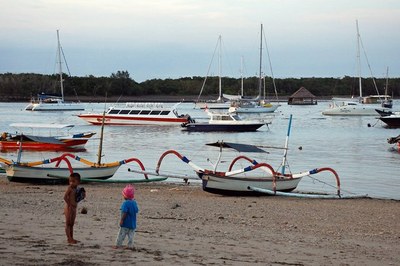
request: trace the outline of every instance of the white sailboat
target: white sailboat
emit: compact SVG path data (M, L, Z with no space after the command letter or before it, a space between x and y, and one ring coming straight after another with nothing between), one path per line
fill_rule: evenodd
M265 79L262 73L262 53L263 45L262 47L263 31L263 24L261 24L260 43L260 54L259 77L259 93L256 98L251 100L241 99L234 101L229 109L229 112L242 113L272 113L281 105L277 104L273 104L269 102L266 102L265 95ZM261 99L261 93L263 89L264 99ZM272 72L272 66L271 69ZM274 85L275 88L275 82ZM275 90L276 92L276 87Z
M70 102L64 102L64 91L62 71L62 67L61 46L59 36L59 30L57 30L58 51L57 55L59 68L58 67L59 73L60 83L61 97L55 96L51 96L44 94L38 95L38 99L31 102L25 109L31 111L76 111L85 110L84 106L80 103Z
M221 56L222 43L222 39L221 34L218 39L217 45L218 47L218 73L219 71L218 83L219 95L217 100L209 101L200 101L200 97L202 93L207 79L208 73L207 74L206 78L205 78L199 95L195 104L197 108L204 109L228 109L230 106L230 102L225 101L222 92L221 65L222 61ZM213 57L214 59L215 51L214 53ZM209 73L210 68L210 66L208 71Z
M376 116L377 112L376 113L375 109L379 109L380 105L375 105L372 103L377 103L381 97L380 95L372 95L363 97L362 87L361 70L361 66L360 49L361 39L358 24L358 20L356 20L357 38L357 65L359 89L359 98L333 98L329 109L323 111L322 113L323 115L338 116ZM373 79L376 90L377 88L374 80Z

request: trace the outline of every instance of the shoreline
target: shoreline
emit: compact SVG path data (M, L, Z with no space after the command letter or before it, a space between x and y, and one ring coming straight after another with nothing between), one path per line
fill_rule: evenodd
M67 245L64 231L63 196L66 186L34 185L8 182L6 178L0 177L0 203L3 214L0 223L0 253L4 264L25 265L100 265L121 264L128 261L141 265L208 265L213 264L244 265L399 265L400 239L400 205L399 201L379 199L330 200L322 199L298 199L278 197L228 197L206 193L198 186L167 183L137 184L135 193L139 207L138 226L135 238L136 251L112 250L118 227L119 207L122 202L121 190L125 185L83 184L87 192L87 199L79 203L75 229L76 238L81 241L78 245ZM88 209L88 215L78 212L84 207Z
M145 95L141 96L113 96L107 97L107 103L120 102L187 102L196 102L198 95ZM104 103L106 97L95 96L97 97L87 96L79 96L79 102L86 103ZM8 98L4 97L0 97L0 102L24 102L28 103L31 101L31 97L14 97ZM289 96L281 96L278 100L275 98L267 99L268 101L273 102L280 102L287 103ZM330 101L334 97L341 97L339 96L320 96L315 98L318 101ZM218 95L211 95L202 97L201 101L206 101L218 99ZM65 100L71 102L76 102L77 100L76 96L65 96ZM349 97L347 96L340 96L343 97Z

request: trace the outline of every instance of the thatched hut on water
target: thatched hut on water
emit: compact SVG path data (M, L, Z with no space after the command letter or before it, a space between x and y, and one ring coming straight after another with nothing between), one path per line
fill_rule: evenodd
M299 89L288 98L288 105L316 105L317 103L316 96L314 95L310 92L304 87L302 87Z

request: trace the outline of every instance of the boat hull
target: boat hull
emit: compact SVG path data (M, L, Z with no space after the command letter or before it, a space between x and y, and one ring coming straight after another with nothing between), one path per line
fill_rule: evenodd
M83 149L88 140L88 139L84 140L68 140L66 141L61 144L45 143L31 142L23 142L21 146L22 146L22 150L31 150L46 151L44 150L53 151L62 151L72 149ZM5 150L16 150L20 148L20 145L18 141L1 141L0 144L0 149L4 151Z
M331 108L326 110L322 112L323 115L336 116L376 116L377 114L376 107L359 105L350 105L348 106L343 106Z
M4 151L11 150L18 150L21 146L22 150L51 151L63 151L77 149L84 149L85 145L88 141L95 133L84 133L82 134L76 134L80 137L71 137L55 138L56 142L51 142L29 141L31 140L21 142L18 140L13 139L7 140L0 140L0 150Z
M262 193L250 190L247 188L250 186L264 189L273 190L273 181L271 177L262 177L258 178L254 177L233 177L219 176L207 174L198 174L202 181L203 190L210 193L226 195L252 195L256 196L259 195L263 195ZM293 191L297 186L301 179L301 178L294 178L276 179L276 191L288 192Z
M230 102L198 102L195 104L197 108L202 109L229 109L231 104Z
M82 104L78 103L69 103L62 102L58 103L37 103L29 104L25 109L25 110L34 111L81 111L85 110L84 106Z
M233 107L231 110L230 108L230 112L243 113L271 113L275 112L280 105L273 105L271 106L266 106L248 107Z
M184 131L185 130L191 132L214 132L218 131L233 132L248 132L255 131L264 125L264 123L246 124L220 124L198 123L190 123L188 124L182 125Z
M399 128L400 126L400 115L390 115L386 116L382 116L378 118L385 123L388 127L395 128Z
M150 117L152 116L144 117L126 116L118 115L120 116L105 115L104 118L104 124L107 125L175 125L184 123L188 121L187 117ZM82 114L77 116L78 117L93 125L102 125L103 115L99 114Z
M17 182L39 184L63 184L68 182L68 180L61 178L56 177L67 177L71 174L68 168L35 167L24 166L14 165L6 165L5 169L8 180L12 182ZM79 173L82 179L107 179L113 176L117 170L118 170L119 166L114 166L112 167L85 167L73 168L73 171Z

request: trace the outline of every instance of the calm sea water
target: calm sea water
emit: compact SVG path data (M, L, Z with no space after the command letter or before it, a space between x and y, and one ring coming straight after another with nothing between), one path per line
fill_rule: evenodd
M287 131L289 114L293 115L292 129L289 141L288 160L290 170L294 173L322 167L330 167L336 170L341 178L342 190L350 193L363 194L378 198L400 199L400 153L393 150L386 139L400 134L400 129L387 129L374 117L326 117L320 112L328 107L329 102L321 102L315 106L289 106L285 103L272 115L256 116L252 118L272 121L269 127L264 126L258 132L244 133L190 133L182 131L179 126L110 126L105 128L105 136L102 162L110 162L134 157L140 159L149 171L154 171L158 159L165 150L173 149L186 156L198 165L211 169L218 156L218 148L204 145L219 140L276 147L266 149L266 154L245 154L249 157L269 163L276 169L282 162L283 149L277 149L284 146ZM25 103L0 103L0 110L2 117L0 124L2 131L14 132L17 130L8 125L15 122L32 123L68 123L76 125L70 132L94 131L100 134L100 127L90 125L76 116L79 112L32 112L24 111ZM304 177L297 190L308 191L333 192L334 177L327 173L314 175L318 180ZM172 173L196 177L191 168L170 154L164 159L160 173ZM88 141L85 152L79 152L79 156L97 162L99 138ZM23 161L40 160L55 157L60 153L48 152L23 152ZM187 113L199 120L207 118L203 111L195 109L193 104L184 103L179 106L178 112ZM227 170L231 161L238 153L231 150L225 150L218 170ZM128 172L128 168L138 169L137 165L132 164L119 168L115 178L129 178L139 175ZM105 104L87 103L85 112L102 112ZM0 153L0 156L15 160L17 156L16 152ZM43 133L28 129L23 129L24 133ZM249 164L243 161L236 166L246 166ZM400 107L400 101L395 101L395 106ZM374 125L368 128L368 124Z

